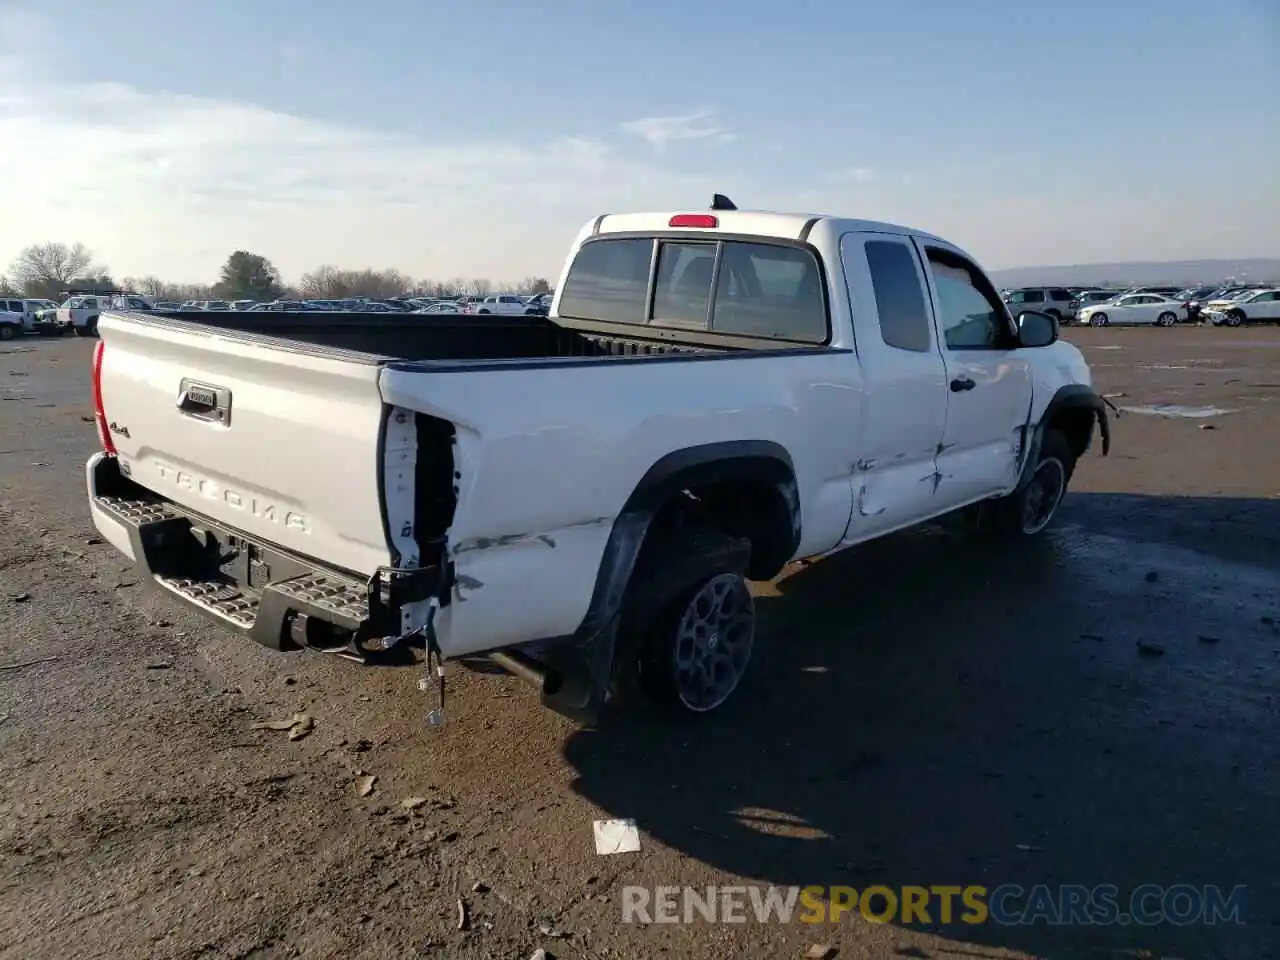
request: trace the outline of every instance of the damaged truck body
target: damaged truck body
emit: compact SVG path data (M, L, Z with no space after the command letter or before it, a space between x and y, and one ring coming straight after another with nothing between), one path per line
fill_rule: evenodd
M716 209L709 213L612 215L596 218L575 238L548 317L252 313L103 313L94 355L93 392L101 447L86 466L91 515L101 535L142 568L146 581L225 627L277 650L315 647L358 660L439 664L431 680L443 690L444 662L485 654L539 687L545 704L587 722L614 697L701 715L719 708L739 686L755 646L755 611L747 581L772 579L791 560L836 551L946 514L970 515L981 529L1024 537L1047 527L1096 428L1108 444L1107 415L1079 350L1058 340L1054 319L1036 313L1013 318L973 258L938 237L886 224L826 217Z

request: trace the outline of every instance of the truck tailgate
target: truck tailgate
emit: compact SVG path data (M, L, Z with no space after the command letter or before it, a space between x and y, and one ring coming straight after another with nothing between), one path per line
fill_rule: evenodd
M107 313L99 320L102 339L101 391L106 420L122 467L133 481L186 508L266 542L365 576L391 561L381 510L379 448L383 406L378 387L380 364L368 355L289 345L156 318Z

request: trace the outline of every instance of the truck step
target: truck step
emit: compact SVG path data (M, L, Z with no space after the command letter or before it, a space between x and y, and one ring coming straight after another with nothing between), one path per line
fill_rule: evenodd
M320 573L309 573L288 580L272 583L268 589L278 593L301 608L309 607L326 613L336 619L349 621L353 626L359 624L367 617L369 604L366 584L330 577Z
M98 496L95 501L102 509L128 524L139 527L153 523L180 518L181 514L166 503L141 499L133 500L112 496Z
M197 580L189 578L155 575L154 579L159 585L219 618L227 621L232 625L246 630L252 628L256 620L260 600L258 596L242 591L235 584L210 580Z

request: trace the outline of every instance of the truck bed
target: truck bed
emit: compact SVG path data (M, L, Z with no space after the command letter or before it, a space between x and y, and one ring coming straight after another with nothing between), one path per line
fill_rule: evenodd
M309 345L407 362L462 360L473 361L627 356L692 352L721 352L734 348L699 343L695 335L682 333L678 341L667 330L650 339L606 332L611 325L567 325L539 316L502 316L488 315L291 312L223 312L183 311L140 315L161 317L246 335L283 339Z

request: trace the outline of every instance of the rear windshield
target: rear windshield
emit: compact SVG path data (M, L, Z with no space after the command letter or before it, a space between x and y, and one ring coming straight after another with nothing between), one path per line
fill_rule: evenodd
M819 266L812 252L802 247L758 242L642 238L626 237L591 240L583 245L570 269L557 311L560 317L702 331L765 339L821 344L829 339L828 316ZM651 278L653 289L652 303L648 302Z

